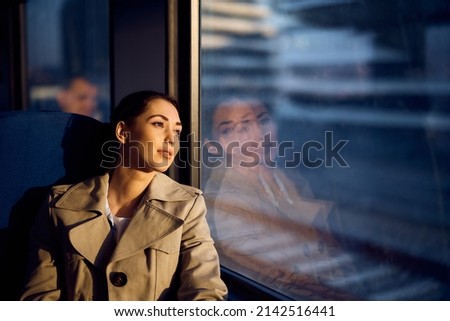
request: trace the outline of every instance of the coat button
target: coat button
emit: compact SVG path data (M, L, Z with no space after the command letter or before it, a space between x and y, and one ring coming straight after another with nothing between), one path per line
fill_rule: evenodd
M123 287L127 282L127 277L125 273L121 272L111 272L110 275L110 280L113 285L117 287Z

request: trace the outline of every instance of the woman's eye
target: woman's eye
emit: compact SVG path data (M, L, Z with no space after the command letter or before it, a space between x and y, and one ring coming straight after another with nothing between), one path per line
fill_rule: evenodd
M264 118L259 120L260 125L266 125L270 123L271 121L271 119L269 118Z
M158 122L154 122L152 123L154 126L164 128L164 123L162 122L156 121Z
M179 137L181 134L181 130L174 130L174 133L177 134L175 135Z
M233 130L233 128L229 127L230 128L226 128L222 129L221 134L226 136L231 134Z

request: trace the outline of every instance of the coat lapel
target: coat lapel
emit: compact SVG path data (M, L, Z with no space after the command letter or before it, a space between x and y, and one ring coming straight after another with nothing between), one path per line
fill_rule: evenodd
M116 261L132 255L154 244L183 225L184 221L176 215L180 201L192 200L195 196L194 190L188 189L177 183L163 174L156 174L148 188L129 225L120 239L112 256L110 261Z
M54 206L65 211L60 211L60 215L65 225L69 227L69 238L71 243L79 253L93 264L101 269L106 263L104 257L108 258L107 253L111 253L114 242L110 230L110 226L106 216L104 213L109 175L107 174L102 176L98 176L78 184L68 190Z
M108 260L114 248L115 243L109 224L105 215L100 215L75 227L69 231L69 237L72 244L77 251L84 257L97 267L101 268L105 267Z
M150 246L160 240L174 231L183 224L183 220L176 217L170 214L150 203L146 203L144 207L137 210L132 220L117 244L112 256L110 262L116 261L133 255L138 252Z
M179 228L184 222L182 218L176 217L182 201L192 200L200 191L190 187L182 186L163 174L156 174L149 186L129 225L116 246L113 238L108 220L104 213L110 175L106 174L85 181L74 186L67 191L55 205L54 207L69 211L61 211L61 215L65 225L70 227L69 238L72 244L79 253L97 267L104 267L111 253L110 263L132 255L150 246Z

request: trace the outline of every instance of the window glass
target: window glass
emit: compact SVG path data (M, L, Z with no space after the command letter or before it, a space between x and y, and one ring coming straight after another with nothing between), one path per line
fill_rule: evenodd
M222 265L295 299L441 300L450 298L449 276L450 256L450 7L447 1L433 0L358 1L354 0L281 0L227 1L205 0L201 2L201 94L203 150L202 185L208 207L208 218L220 256Z
M26 12L26 44L29 96L29 110L59 110L86 115L101 120L109 120L110 83L109 78L109 22L108 18L109 4L107 0L90 1L78 0L41 0L39 1L27 1L25 8Z

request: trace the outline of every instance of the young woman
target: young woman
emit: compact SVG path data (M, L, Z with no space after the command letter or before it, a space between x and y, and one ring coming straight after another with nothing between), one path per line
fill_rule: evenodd
M349 299L328 285L343 275L343 268L335 264L337 255L343 262L347 256L341 252L337 244L332 238L327 226L327 218L333 206L333 202L315 199L307 181L298 173L298 169L286 169L276 162L278 129L266 106L259 101L242 99L231 99L221 103L211 110L209 115L210 129L208 144L215 143L215 150L220 150L225 157L221 158L223 165L212 168L204 188L209 220L222 264L272 288L280 291L294 298L306 298L315 300L328 299Z
M206 207L200 190L179 184L163 174L172 163L178 151L181 128L177 102L164 94L148 91L132 93L123 99L113 112L112 120L115 136L121 145L117 165L105 175L94 177L73 186L58 186L54 187L32 230L28 278L22 300L224 300L228 291L220 278L218 257L212 241L206 219Z

